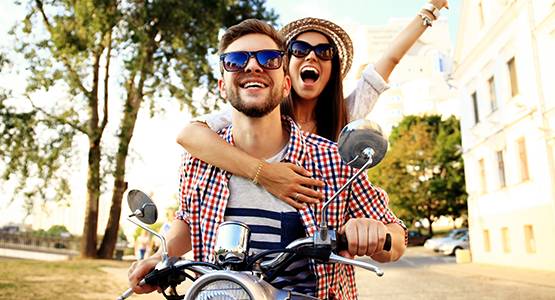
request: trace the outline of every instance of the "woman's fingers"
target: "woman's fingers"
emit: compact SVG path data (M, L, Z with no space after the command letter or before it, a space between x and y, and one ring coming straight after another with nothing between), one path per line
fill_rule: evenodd
M301 185L298 191L296 192L300 194L298 195L296 200L298 201L310 203L316 203L320 202L323 196L323 194L312 189L302 186Z
M266 190L286 203L298 209L303 209L307 206L302 203L317 203L324 195L311 187L324 187L325 183L307 176L312 174L301 167L291 163L268 163L260 174L259 183L263 185Z

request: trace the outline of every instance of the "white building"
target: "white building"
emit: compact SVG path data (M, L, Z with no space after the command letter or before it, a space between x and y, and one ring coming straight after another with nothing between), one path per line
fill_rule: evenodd
M451 70L451 58L452 44L449 39L448 23L446 18L440 18L433 26L426 31L397 66L390 76L389 81L391 88L382 94L372 113L367 117L380 124L385 131L389 134L393 126L398 124L405 115L441 114L448 118L451 114L459 117L457 91L448 85L446 79ZM361 72L368 63L376 62L397 35L413 19L401 19L391 18L387 26L362 26L354 28L346 28L353 41L354 47L354 55L353 66L346 78L345 82L347 94L354 89Z
M466 0L463 1L455 52L453 77L458 87L461 111L461 126L467 190L469 194L469 223L473 261L487 263L551 270L555 270L555 200L554 135L552 129L555 125L555 0Z

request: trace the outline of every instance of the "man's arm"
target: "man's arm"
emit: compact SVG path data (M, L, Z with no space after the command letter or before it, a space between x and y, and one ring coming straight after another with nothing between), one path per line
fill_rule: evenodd
M168 256L179 257L183 255L192 249L191 245L190 228L188 224L182 220L176 219L173 222L171 227L166 236L166 241ZM128 282L133 291L138 294L150 293L158 288L157 286L143 285L138 287L138 284L151 270L155 268L156 264L162 260L162 246L156 254L147 259L141 261L137 261L133 263L128 272Z

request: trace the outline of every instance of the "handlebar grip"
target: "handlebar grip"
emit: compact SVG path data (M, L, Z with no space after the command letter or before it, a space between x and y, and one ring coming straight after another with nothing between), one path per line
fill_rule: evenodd
M347 250L348 248L348 242L345 234L339 234L338 241L337 240L338 244L337 247L338 251L343 250ZM386 239L382 250L389 251L391 250L391 236L388 232L386 235Z
M391 236L388 232L386 235L386 239L383 247L383 250L388 251L392 250L391 249Z

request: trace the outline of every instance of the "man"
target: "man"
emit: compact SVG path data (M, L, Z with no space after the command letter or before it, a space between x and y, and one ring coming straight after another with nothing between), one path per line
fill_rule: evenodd
M229 101L233 108L231 126L219 132L222 138L250 155L261 159L260 169L264 167L264 158L275 161L290 161L302 166L312 173L314 177L328 184L319 191L329 198L354 174L354 170L342 163L335 144L310 133L301 133L289 117L281 117L279 103L290 92L290 78L285 74L283 57L285 45L276 30L271 26L258 20L250 19L229 28L223 36L219 46L222 71L222 78L219 82L220 94ZM311 205L298 211L267 192L253 180L232 175L185 153L181 167L180 208L167 237L168 255L178 257L193 249L195 260L214 262L215 231L224 220L238 220L246 222L253 231L251 246L255 251L281 247L300 236L313 235L319 221L322 203ZM357 179L350 189L342 194L329 208L328 226L347 234L350 250L342 252L343 256L367 255L380 262L394 261L401 257L405 250L406 235L404 226L387 207L387 195L381 190L372 186L365 175ZM322 299L356 299L353 267L339 264L333 265L316 264L312 261L300 260L290 266L291 276L285 276L271 283L278 287L306 292ZM157 287L135 286L160 260L161 254L157 253L147 260L133 264L129 271L129 283L136 293L152 292ZM392 237L392 251L382 251L386 233L390 233Z

